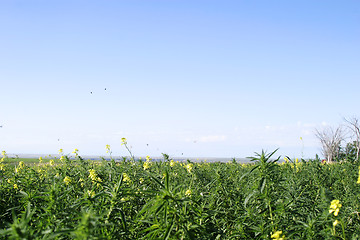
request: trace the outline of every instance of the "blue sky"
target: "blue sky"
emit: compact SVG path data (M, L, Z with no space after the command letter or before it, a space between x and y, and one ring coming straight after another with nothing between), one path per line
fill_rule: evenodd
M0 2L0 24L2 31L0 42L0 80L1 84L0 149L12 153L56 153L60 147L68 154L78 147L82 155L105 155L105 144L110 144L115 155L127 155L120 139L126 136L135 156L160 156L162 152L172 156L203 157L248 157L263 149L269 151L279 148L279 154L295 157L313 157L320 152L320 146L314 135L314 130L326 125L338 126L344 117L358 116L358 96L360 85L360 1L263 1L163 0L93 1L43 0L21 1L15 0Z

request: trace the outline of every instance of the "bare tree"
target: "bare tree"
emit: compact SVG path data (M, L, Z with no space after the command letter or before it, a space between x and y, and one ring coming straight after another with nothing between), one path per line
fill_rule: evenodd
M360 149L360 125L359 120L355 117L353 117L349 119L344 118L347 124L348 128L349 128L355 137L355 142L354 142L356 150L356 157L355 161L357 161L359 159Z
M327 162L330 162L334 160L338 157L340 151L341 143L344 139L345 134L344 133L343 128L340 126L335 129L331 127L328 127L321 130L317 129L315 133L316 137L320 140L322 153L324 156Z

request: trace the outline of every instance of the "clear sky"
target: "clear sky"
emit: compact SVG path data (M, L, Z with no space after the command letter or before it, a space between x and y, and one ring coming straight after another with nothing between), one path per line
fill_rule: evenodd
M249 157L263 149L269 152L279 148L278 154L294 157L313 157L320 152L320 146L314 135L314 130L324 125L339 125L344 117L359 116L360 62L360 1L302 0L287 1L195 0L129 0L125 1L61 0L5 0L0 2L0 88L1 92L0 109L0 149L12 153L37 153L52 154L63 148L65 153L70 153L77 147L82 155L105 155L105 145L110 143L114 155L127 155L120 138L126 137L135 156L159 156L164 152L173 157Z

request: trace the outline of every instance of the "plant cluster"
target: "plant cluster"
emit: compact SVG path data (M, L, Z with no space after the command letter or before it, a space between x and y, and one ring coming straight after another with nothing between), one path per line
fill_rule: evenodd
M227 163L214 163L176 162L164 154L164 161L154 162L148 157L145 161L125 158L121 161L97 161L83 160L75 150L76 160L70 160L67 156L63 156L61 161L33 164L6 164L5 158L0 173L0 239L205 239L360 239L360 203L359 166L352 162L325 164L318 161L294 161L289 158L283 163L273 157L276 151L269 154L263 152L251 158L252 164L241 164L234 161ZM105 148L110 153L110 145Z

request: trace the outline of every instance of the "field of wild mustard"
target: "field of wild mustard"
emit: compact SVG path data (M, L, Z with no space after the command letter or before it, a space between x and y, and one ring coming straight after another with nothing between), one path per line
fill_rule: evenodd
M133 156L120 162L110 161L91 161L82 159L75 148L76 160L71 160L65 155L55 161L51 160L44 164L40 158L38 164L7 164L7 157L4 151L0 166L0 239L207 239L360 239L360 187L359 164L346 162L331 164L324 164L317 160L307 161L299 161L286 158L286 162L279 164L277 159L273 158L276 151L268 154L263 152L252 158L253 164L225 163L195 163L188 161L184 163L175 162L165 154L162 162L152 162L149 156L144 160L134 160ZM106 150L111 155L111 147L107 145ZM122 139L123 145L127 148L126 139Z

